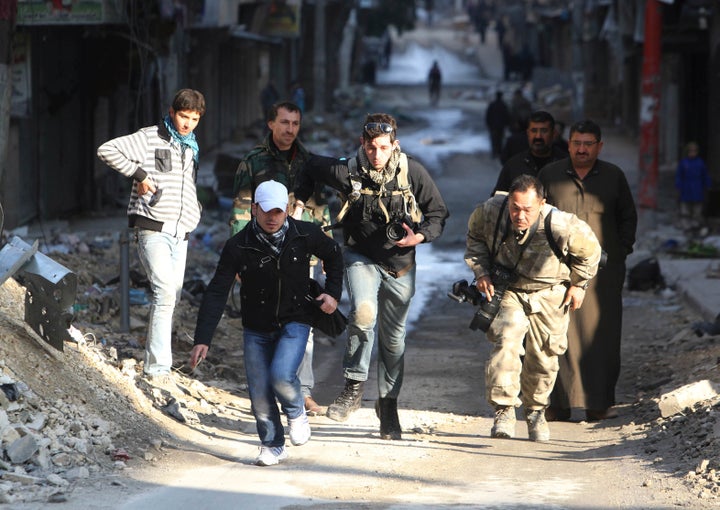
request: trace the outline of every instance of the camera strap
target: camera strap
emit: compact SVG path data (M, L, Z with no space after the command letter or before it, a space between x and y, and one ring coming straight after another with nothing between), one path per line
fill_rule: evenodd
M495 231L493 239L493 246L491 254L491 259L493 263L499 251L500 246L505 242L511 231L511 223L509 213L505 218L505 225L502 237L499 243L497 241L501 223L503 219L505 210L507 209L508 196L506 196L501 206L495 228ZM512 269L514 271L517 267L525 251L538 229L539 223L539 215L535 222L530 227L527 237L526 242L520 245L519 255Z

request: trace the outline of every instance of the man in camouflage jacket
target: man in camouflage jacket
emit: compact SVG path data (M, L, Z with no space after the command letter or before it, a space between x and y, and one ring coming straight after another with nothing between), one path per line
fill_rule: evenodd
M304 169L312 155L297 138L301 123L302 114L298 106L289 102L281 102L272 106L269 112L268 126L270 131L261 143L252 149L241 161L236 172L234 183L234 204L230 223L233 235L240 231L251 219L250 209L255 188L263 181L274 180L283 184L290 190L294 189L298 176ZM322 186L318 186L310 199L306 202L302 220L316 223L322 226L330 224L331 220L327 201ZM294 204L294 194L290 193L290 204Z
M492 300L498 283L490 278L493 267L502 266L513 278L500 302L497 314L487 330L487 339L495 345L486 364L486 383L487 399L496 411L491 437L512 438L515 432L515 407L524 404L529 437L532 441L547 441L551 435L544 415L558 370L558 357L567 349L568 312L581 308L588 282L595 276L601 256L601 247L589 226L574 215L554 209L545 203L542 184L534 176L522 175L513 181L508 194L498 194L476 208L469 220L465 261L474 273L477 289ZM551 234L564 256L561 260L555 253L545 232L545 218L551 212Z

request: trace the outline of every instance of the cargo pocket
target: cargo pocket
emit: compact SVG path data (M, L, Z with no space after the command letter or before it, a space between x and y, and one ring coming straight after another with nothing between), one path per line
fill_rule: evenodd
M551 354L559 356L564 354L567 349L567 336L558 334L549 334L545 340L545 349Z

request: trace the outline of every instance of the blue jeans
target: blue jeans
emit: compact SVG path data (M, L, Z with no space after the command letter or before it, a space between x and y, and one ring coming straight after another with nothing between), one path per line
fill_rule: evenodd
M397 398L403 381L406 324L411 300L415 292L415 281L416 265L400 278L394 278L370 259L350 249L346 249L344 253L346 287L351 304L348 328L348 338L343 363L345 378L357 381L367 381L375 334L374 330L377 323L378 351L378 389L380 398Z
M312 390L314 387L313 357L314 353L314 336L312 328L309 334L304 356L298 370L298 377L300 381L303 398L306 397L312 396ZM315 278L319 264L310 266L309 274L310 278Z
M304 412L304 404L297 372L305 351L310 326L295 321L284 325L281 329L270 332L260 332L244 328L244 350L245 366L252 411L256 420L257 430L263 446L284 446L284 431L277 402L289 419L299 418Z
M145 348L144 373L150 375L169 373L172 363L171 339L174 308L180 298L184 279L188 242L165 233L143 230L137 230L137 237L139 258L145 269L151 286L152 295Z

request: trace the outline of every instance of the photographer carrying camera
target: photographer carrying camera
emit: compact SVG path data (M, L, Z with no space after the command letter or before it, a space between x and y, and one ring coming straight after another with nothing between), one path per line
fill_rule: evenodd
M397 409L397 400L403 379L406 324L410 303L415 291L415 246L423 242L430 242L441 234L448 214L446 206L432 178L422 165L402 152L396 136L397 123L392 116L380 112L366 116L361 138L361 146L353 158L339 160L315 156L300 177L295 193L295 215L302 211L303 201L311 196L315 182L320 182L341 192L347 199L338 217L337 225L343 229L345 279L351 301L347 343L343 363L345 388L328 408L326 416L337 421L345 421L361 404L364 383L368 377L376 323L378 330L378 371L379 399L376 404L376 412L380 420L380 434L382 439L402 439Z
M499 290L503 290L502 300L498 303L486 333L494 347L486 364L486 382L487 400L496 409L491 435L495 438L513 438L515 433L515 407L524 404L529 438L533 441L547 441L551 435L544 415L558 370L558 357L567 349L568 312L581 308L588 282L595 276L601 256L601 247L589 226L574 215L554 209L545 203L543 187L537 178L524 174L513 180L508 194L497 194L475 209L469 220L465 260L475 275L477 289L491 300ZM551 231L564 257L557 257L546 235L544 219L552 212Z

